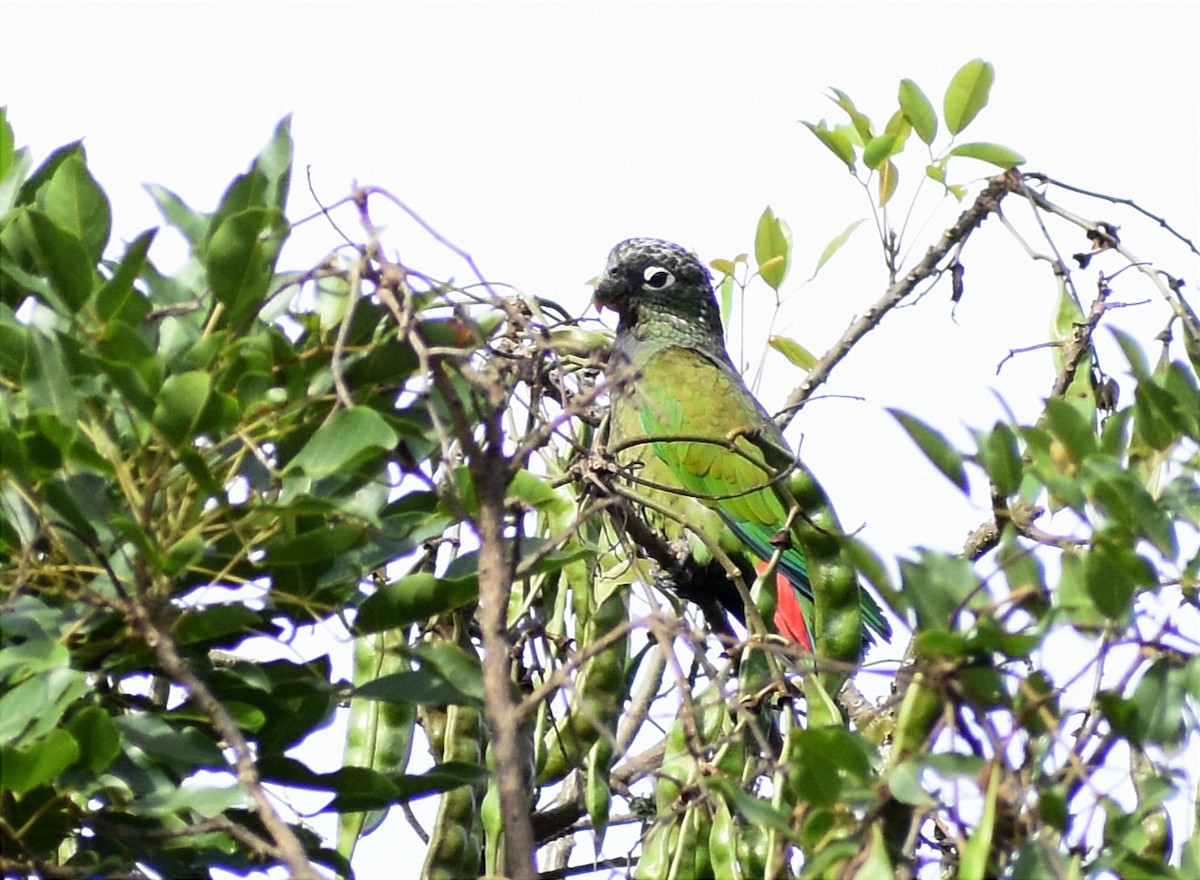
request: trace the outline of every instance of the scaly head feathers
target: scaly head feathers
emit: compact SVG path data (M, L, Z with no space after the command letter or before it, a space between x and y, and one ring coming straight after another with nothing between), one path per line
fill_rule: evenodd
M708 271L695 255L676 244L654 238L633 238L619 243L610 252L605 270L596 288L594 299L597 306L610 308L619 314L618 337L632 333L640 340L668 340L681 344L724 351L722 326Z

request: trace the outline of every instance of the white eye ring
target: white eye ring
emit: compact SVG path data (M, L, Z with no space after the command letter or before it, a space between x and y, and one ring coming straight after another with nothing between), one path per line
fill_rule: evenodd
M646 290L662 290L674 284L675 278L673 274L664 268L657 266L649 266L644 271L643 276L645 283L641 286Z

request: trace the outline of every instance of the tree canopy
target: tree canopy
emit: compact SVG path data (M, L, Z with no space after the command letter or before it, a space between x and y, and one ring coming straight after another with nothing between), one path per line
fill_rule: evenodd
M707 877L1192 877L1200 873L1196 764L1200 692L1200 324L1179 269L1155 260L1168 245L1199 256L1192 240L1127 196L1103 195L1028 170L1013 148L959 139L988 101L993 68L979 59L963 66L945 89L940 112L917 83L905 79L882 127L835 89L839 123L804 123L868 198L887 282L823 356L782 334L768 340L796 369L795 389L777 420L786 426L868 332L887 333L889 314L942 284L955 304L972 293L964 271L982 222L1003 224L1044 271L1045 309L1027 320L1055 365L1037 390L1039 417L974 427L969 447L905 410L892 415L944 478L965 493L985 491L993 509L957 553L924 549L884 552L822 523L817 485L779 468L795 513L788 536L809 557L820 621L860 613L837 579L865 582L898 622L897 657L850 663L835 631L817 629L815 654L801 653L763 627L776 600L769 576L741 585L757 609L735 643L720 643L674 589L689 569L647 525L603 442L608 334L590 328L553 300L510 293L385 188L361 186L308 222L329 222L329 255L294 270L278 265L291 229L292 140L287 119L208 213L159 185L147 188L189 255L173 272L154 262L155 229L116 245L109 202L77 142L35 162L0 114L0 839L5 877L241 876L282 864L291 877L353 876L355 845L392 810L439 798L423 856L423 875ZM789 227L766 208L745 254L713 260L724 317L757 285L779 291L795 262ZM465 258L475 277L438 279L399 258L405 248L373 219L381 202L413 215L427 234ZM914 249L899 199L930 197L958 204L956 221ZM316 623L345 634L355 657L350 681L335 674L331 651L305 657L288 647L297 632ZM335 770L313 769L302 749L341 713L349 722ZM324 837L279 794L322 792L338 833ZM1154 336L1123 326L1121 307L1137 300L1160 315ZM831 237L816 270L829 273L858 223ZM1128 241L1119 217L1154 220L1153 233ZM885 682L881 701L864 696L865 680Z

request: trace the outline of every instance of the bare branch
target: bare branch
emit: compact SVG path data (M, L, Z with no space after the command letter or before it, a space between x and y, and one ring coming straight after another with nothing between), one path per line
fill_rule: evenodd
M1192 241L1177 231L1163 218L1143 208L1131 199L1123 198L1088 190L1071 185L1050 177L1042 173L1031 172L1025 175L1026 179L1038 180L1046 184L1079 194L1087 196L1130 208L1153 221L1187 246L1193 254L1200 256L1200 251Z
M923 281L937 274L941 263L952 250L961 245L986 218L995 211L1003 198L1021 185L1019 176L1014 170L990 179L987 186L942 237L909 272L889 286L881 298L853 321L833 347L817 361L804 380L789 396L783 410L775 421L784 429L791 421L800 405L809 398L816 389L827 380L834 367L846 356L859 339L880 324L884 316L902 302Z
M156 624L140 598L134 598L128 604L128 616L139 636L152 651L164 672L187 692L198 708L208 717L216 731L233 752L236 777L246 790L256 808L258 816L274 840L278 857L287 865L292 880L323 880L309 860L303 846L291 828L278 813L265 792L252 751L232 715L184 661L170 633Z

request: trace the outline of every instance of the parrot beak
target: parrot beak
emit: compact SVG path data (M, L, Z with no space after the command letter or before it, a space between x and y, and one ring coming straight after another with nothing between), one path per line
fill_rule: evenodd
M622 312L621 303L625 297L626 292L620 279L611 274L606 272L600 279L593 296L593 303L599 311L608 308L618 312Z

